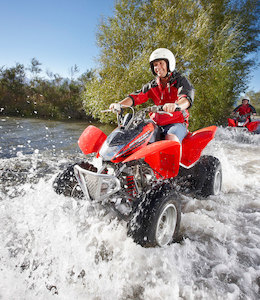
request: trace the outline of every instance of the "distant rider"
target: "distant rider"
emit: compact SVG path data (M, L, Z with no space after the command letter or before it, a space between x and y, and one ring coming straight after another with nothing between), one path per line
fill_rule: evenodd
M250 115L252 115L256 116L256 112L255 108L251 105L250 104L249 105L250 101L249 97L242 99L242 103L233 110L232 114L239 113L240 116L247 115L251 123Z
M138 105L146 102L147 100L152 99L156 106L162 105L164 111L172 114L172 116L166 114L152 113L150 117L160 126L161 126L166 139L176 141L180 143L187 134L188 120L189 114L187 109L192 105L194 98L194 90L191 84L185 77L175 70L175 58L172 52L165 48L157 48L150 56L150 65L152 72L156 77L151 81L143 86L142 89L130 94L129 96L118 103L113 103L110 105L110 109L115 112L120 110L121 105L132 106Z

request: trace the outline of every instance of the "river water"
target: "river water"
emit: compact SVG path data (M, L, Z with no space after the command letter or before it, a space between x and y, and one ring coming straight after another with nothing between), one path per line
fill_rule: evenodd
M68 123L25 119L1 118L0 120L0 242L0 299L14 300L53 299L69 300L74 299L112 300L119 299L161 299L165 300L186 299L259 299L260 289L260 135L230 131L224 128L219 128L215 138L206 148L205 153L214 155L221 160L223 171L223 190L219 196L210 197L206 200L186 196L182 196L182 220L181 227L182 241L163 248L143 248L132 241L126 234L126 224L108 216L102 209L93 208L86 201L73 199L56 194L52 189L52 181L67 163L73 162L83 157L77 146L77 139L85 127L85 123ZM108 133L110 128L104 127L101 129Z

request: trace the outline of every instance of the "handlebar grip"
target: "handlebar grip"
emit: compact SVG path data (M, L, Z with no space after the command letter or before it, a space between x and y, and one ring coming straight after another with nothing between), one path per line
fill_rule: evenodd
M178 105L175 110L176 111L181 111L181 109L179 105L177 104ZM165 105L159 105L158 108L159 106L159 110L163 111L163 106Z
M155 105L149 108L150 113L151 112L156 113L160 113L164 112L163 107L164 105ZM176 111L181 111L181 108L178 106L180 105L178 105L175 110Z

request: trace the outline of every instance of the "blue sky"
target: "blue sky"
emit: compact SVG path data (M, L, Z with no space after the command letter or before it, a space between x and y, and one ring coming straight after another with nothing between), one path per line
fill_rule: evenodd
M14 66L16 62L29 66L31 60L34 56L41 62L43 71L47 69L65 77L69 76L69 69L76 64L82 73L89 69L94 68L96 64L95 59L98 53L98 49L96 45L96 34L101 18L113 15L114 4L114 0L0 0L0 66L4 65L8 67Z
M64 77L70 77L69 69L76 64L82 73L96 66L96 58L98 55L99 49L96 44L96 34L102 17L113 16L114 6L115 0L0 0L0 66L12 67L17 63L22 63L25 67L29 66L30 62L33 57L37 58L42 64L43 74L48 70L54 73L57 73ZM260 91L260 66L252 74L252 78L250 84L250 88L256 91ZM260 61L260 55L258 55L258 61Z

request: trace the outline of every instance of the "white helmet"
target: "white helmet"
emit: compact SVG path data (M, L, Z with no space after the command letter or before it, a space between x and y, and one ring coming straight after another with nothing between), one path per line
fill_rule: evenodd
M175 68L175 65L176 63L174 54L169 50L165 48L159 48L155 50L154 50L150 56L150 60L149 58L151 69L153 74L156 75L155 70L154 72L153 62L157 60L164 60L167 62L168 72L173 72Z
M248 97L244 97L243 99L242 97L242 102L243 104L243 100L247 100L249 104L250 102L250 98Z

